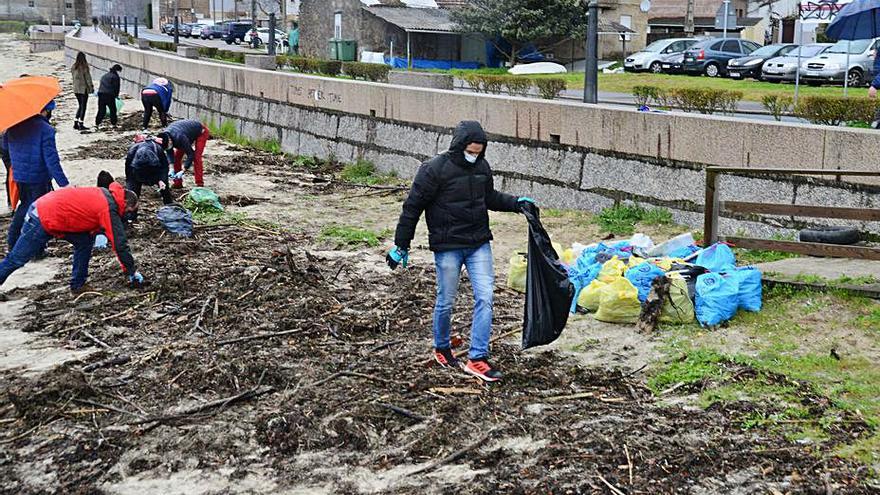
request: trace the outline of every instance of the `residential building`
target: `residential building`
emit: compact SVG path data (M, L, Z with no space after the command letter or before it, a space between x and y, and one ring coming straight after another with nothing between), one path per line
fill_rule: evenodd
M84 24L89 24L92 16L92 0L0 0L0 20L22 20L34 22L59 24L63 21L70 24L77 20Z

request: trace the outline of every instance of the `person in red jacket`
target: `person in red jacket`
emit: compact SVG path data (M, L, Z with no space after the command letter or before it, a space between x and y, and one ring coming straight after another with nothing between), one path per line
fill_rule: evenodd
M12 250L0 264L0 287L14 271L23 266L38 253L43 251L50 238L62 238L74 246L72 277L69 285L74 293L81 291L88 277L88 267L97 234L105 235L110 246L115 252L124 272L132 285L141 286L144 278L136 269L134 259L128 247L124 227L124 218L136 213L138 208L138 196L114 182L108 188L96 187L66 188L51 192L41 197L29 207L20 236Z

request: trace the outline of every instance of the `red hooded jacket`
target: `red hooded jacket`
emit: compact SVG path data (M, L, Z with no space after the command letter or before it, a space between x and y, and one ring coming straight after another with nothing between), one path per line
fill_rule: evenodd
M68 234L83 233L94 235L101 233L107 236L110 246L115 252L124 272L132 275L135 271L135 263L128 247L122 218L125 208L125 190L118 184L113 182L108 189L97 187L66 188L50 192L36 201L37 214L45 231L54 237L61 238Z

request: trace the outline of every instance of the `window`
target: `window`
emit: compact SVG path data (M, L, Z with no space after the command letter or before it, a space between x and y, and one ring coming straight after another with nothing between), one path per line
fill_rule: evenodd
M28 7L34 8L35 4L34 0L29 0L28 3Z
M342 12L336 12L334 18L334 39L342 39Z
M66 2L65 4L65 8L67 9L71 9L73 8L73 4L70 2Z
M762 47L756 43L750 41L744 40L743 42L742 40L743 49L743 53L748 54L749 54Z
M723 43L722 51L726 52L739 53L741 52L740 47L738 42L734 40L728 40Z
M620 24L627 28L632 28L632 15L620 15ZM627 41L631 41L631 35L627 34L623 36L623 40Z
M713 44L710 49L716 51L721 51L722 47L722 42L716 42L718 43Z

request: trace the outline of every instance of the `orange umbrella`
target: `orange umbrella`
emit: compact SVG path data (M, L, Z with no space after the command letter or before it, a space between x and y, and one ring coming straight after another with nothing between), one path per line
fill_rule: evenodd
M0 115L0 133L13 126L39 113L47 103L60 93L60 84L56 78L43 76L28 76L11 80L0 84L0 108L4 109Z

